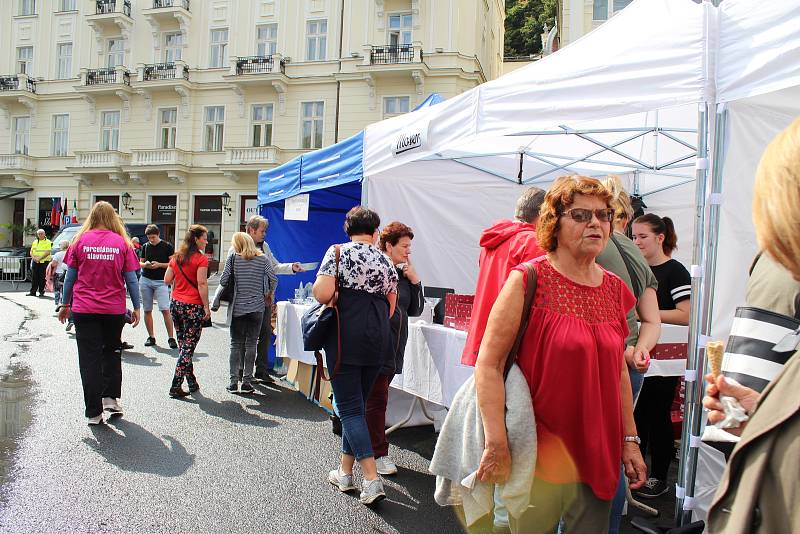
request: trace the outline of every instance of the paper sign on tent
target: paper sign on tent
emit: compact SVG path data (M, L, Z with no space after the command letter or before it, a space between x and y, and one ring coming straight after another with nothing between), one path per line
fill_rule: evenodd
M285 199L285 208L284 219L287 220L308 221L309 203L309 194L301 194Z

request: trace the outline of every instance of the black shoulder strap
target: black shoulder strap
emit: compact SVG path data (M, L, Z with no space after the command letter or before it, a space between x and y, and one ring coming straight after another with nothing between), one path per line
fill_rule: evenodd
M637 300L642 296L643 289L630 261L615 235L612 233L610 237L612 241L617 248L622 258L628 272L631 282L634 295Z
M750 276L752 276L752 274L757 264L763 253L763 251L759 251L754 258L749 269L748 274Z

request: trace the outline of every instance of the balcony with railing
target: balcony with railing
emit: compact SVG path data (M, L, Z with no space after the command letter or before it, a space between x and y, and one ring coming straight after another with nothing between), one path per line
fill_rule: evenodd
M148 64L143 66L141 78L142 81L166 80L183 79L189 81L189 72L185 65L181 62L168 62L170 63Z
M142 10L143 16L147 19L149 24L154 27L161 27L162 29L173 28L176 22L186 38L187 32L187 27L192 17L189 0L146 0L152 2L151 7Z
M416 54L414 45L410 44L402 44L400 45L394 45L372 46L369 53L370 64L375 65L399 64L406 63L411 63L415 61Z
M35 164L33 159L31 156L22 154L0 154L0 174L7 173L15 173L27 171L33 171L35 168Z
M96 0L96 4L95 15L109 15L119 13L131 18L131 10L132 8L130 0Z
M258 56L236 57L236 75L256 74L260 74L278 72L285 73L285 60L279 56L276 57L270 56Z
M225 164L232 165L268 164L277 162L277 155L278 149L274 146L265 146L261 147L251 147L225 148L226 153Z
M182 8L189 12L190 8L190 0L153 0L153 9L160 9L177 7L178 8Z
M25 91L36 94L36 81L23 74L0 76L0 92L13 91Z
M87 69L85 75L83 85L92 86L112 84L125 85L130 86L130 74L127 69L120 67L109 67L111 68Z
M108 150L106 151L76 151L75 166L83 170L92 169L114 169L119 168L130 163L130 154L121 152L116 150Z
M159 167L176 166L187 167L191 166L191 153L177 148L160 148L158 149L136 149L132 150L131 165L135 167Z

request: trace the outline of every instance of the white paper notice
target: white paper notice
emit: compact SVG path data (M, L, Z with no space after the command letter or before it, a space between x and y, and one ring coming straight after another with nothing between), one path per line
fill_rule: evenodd
M309 194L301 194L285 199L285 208L284 219L287 220L308 221L309 201Z

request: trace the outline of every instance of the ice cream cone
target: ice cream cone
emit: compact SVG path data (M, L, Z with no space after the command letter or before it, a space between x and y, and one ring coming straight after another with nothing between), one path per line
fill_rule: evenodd
M721 370L724 353L724 344L719 341L709 341L706 345L706 354L710 370L715 378L721 374Z

